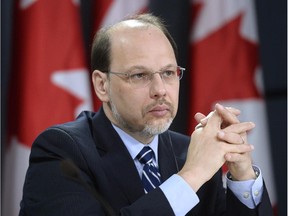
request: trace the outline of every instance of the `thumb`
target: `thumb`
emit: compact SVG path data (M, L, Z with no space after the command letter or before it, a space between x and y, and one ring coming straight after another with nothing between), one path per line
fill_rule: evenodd
M221 116L215 111L211 112L210 112L208 116L207 115L208 119L206 127L214 130L218 130L217 131L221 129L221 127L222 121L223 121Z

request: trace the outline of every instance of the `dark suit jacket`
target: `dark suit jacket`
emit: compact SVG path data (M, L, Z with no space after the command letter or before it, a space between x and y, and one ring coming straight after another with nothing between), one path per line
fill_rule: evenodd
M174 215L169 203L163 193L159 188L145 195L140 178L130 154L102 110L97 113L83 112L76 121L51 127L38 136L33 144L30 157L30 162L25 181L21 206L20 215L35 216L47 216L105 215L110 206L116 214L125 215L165 216ZM201 202L187 215L241 215L245 216L252 215L272 215L271 205L265 188L261 204L255 210L251 210L246 207L228 190L226 195L222 186L221 171L218 171L212 179L202 186L197 193ZM183 167L190 138L175 132L167 131L159 136L159 164L162 181L164 181ZM77 167L78 171L68 166L62 166L65 161L70 161ZM106 200L108 207L102 205Z

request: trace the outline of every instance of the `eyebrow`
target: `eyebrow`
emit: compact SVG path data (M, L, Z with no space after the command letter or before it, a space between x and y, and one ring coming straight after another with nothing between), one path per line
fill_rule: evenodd
M127 70L129 72L135 70L135 69L139 69L153 71L155 70L151 70L151 68L148 68L144 66L140 65L136 65L131 67ZM155 71L161 71L174 67L177 67L177 65L173 64L169 64L167 65L162 67L158 70Z

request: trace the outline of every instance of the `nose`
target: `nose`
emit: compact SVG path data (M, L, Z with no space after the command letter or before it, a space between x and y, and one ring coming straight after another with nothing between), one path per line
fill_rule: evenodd
M152 98L157 98L162 97L166 95L166 87L164 81L161 76L160 73L155 73L152 78L150 85L150 93Z

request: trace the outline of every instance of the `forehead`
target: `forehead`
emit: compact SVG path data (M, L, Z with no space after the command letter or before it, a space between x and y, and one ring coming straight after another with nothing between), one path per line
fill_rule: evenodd
M173 64L176 60L172 46L167 38L161 30L152 24L148 24L140 22L136 20L128 20L120 23L116 26L112 28L110 33L111 49L111 66L119 64L131 65L140 64L144 65L156 63L167 64Z
M112 45L116 45L120 43L124 43L129 40L129 43L134 41L139 39L137 38L141 38L148 34L152 37L158 35L165 36L160 29L153 25L148 23L144 23L140 21L136 20L127 20L120 22L111 28L109 33L112 44Z

